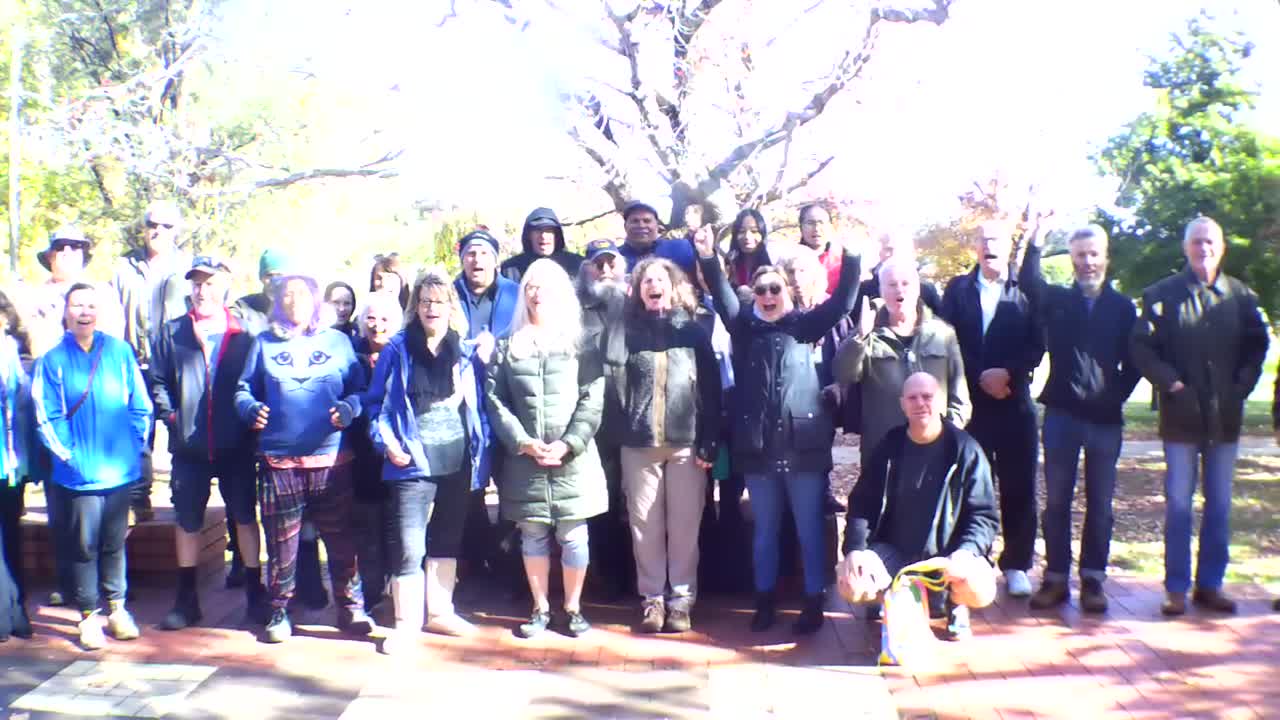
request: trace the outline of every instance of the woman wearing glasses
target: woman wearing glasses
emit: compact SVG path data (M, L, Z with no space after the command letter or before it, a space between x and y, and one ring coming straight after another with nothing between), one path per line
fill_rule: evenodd
M696 597L699 553L698 539L707 486L707 472L716 458L720 416L721 376L708 332L694 319L698 306L692 287L684 273L672 261L652 257L639 263L632 274L631 290L625 304L622 323L606 329L604 341L612 386L608 390L620 399L621 415L620 432L622 473L637 571L637 589L642 598L642 632L687 632L691 627L690 613Z
M387 487L387 510L396 543L388 565L396 626L383 646L383 652L394 655L413 645L424 626L424 596L426 603L426 630L458 637L474 633L475 627L454 612L453 595L470 490L482 488L489 478L489 431L481 387L483 368L472 343L465 341L466 321L451 279L441 270L429 269L420 275L413 288L414 305L404 330L395 334L380 352L367 399L372 420L369 434L375 448L384 458L382 477Z
M754 303L740 304L716 257L710 232L701 232L694 237L701 268L717 310L733 338L736 355L743 350L735 366L737 392L730 418L732 459L744 471L755 518L753 548L756 609L751 628L760 632L774 625L782 504L787 501L795 517L803 561L805 605L793 630L798 634L814 633L822 626L827 557L823 542L823 506L834 431L833 418L821 399L821 384L813 360L814 345L854 308L861 261L858 247L844 246L838 284L832 296L805 313L795 307L791 286L782 270L770 265L757 268L750 279Z

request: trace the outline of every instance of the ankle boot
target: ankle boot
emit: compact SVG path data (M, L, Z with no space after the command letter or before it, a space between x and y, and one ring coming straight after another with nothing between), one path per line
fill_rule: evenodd
M751 632L763 632L768 630L776 623L776 596L773 591L757 593L755 601L755 611L750 624Z
M805 598L804 605L800 616L793 627L793 632L798 635L807 635L815 633L820 629L825 620L824 612L825 606L825 595L820 593Z
M456 614L453 602L453 595L456 584L457 559L428 559L426 565L426 577L427 631L457 637L469 636L476 632L475 626Z

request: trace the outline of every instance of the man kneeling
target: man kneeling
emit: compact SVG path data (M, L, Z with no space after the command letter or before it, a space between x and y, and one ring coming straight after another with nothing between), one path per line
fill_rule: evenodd
M936 378L920 371L905 380L900 401L908 423L891 430L874 450L850 496L843 552L847 555L838 573L841 593L853 602L876 602L902 567L931 557L946 556L949 561L945 576L949 591L945 603L952 637L969 635L968 607L983 607L992 601L996 590L994 573L987 559L998 524L990 466L980 446L969 434L942 420L943 401Z

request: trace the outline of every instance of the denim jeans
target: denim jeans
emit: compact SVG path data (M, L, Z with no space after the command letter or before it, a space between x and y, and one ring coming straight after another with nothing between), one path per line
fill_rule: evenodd
M1229 556L1231 496L1234 465L1238 450L1238 443L1221 443L1200 445L1165 441L1164 448L1166 465L1165 588L1170 593L1184 593L1190 588L1191 572L1191 541L1193 498L1203 463L1203 484L1201 488L1204 504L1196 566L1195 586L1200 589L1213 590L1221 588Z
M1047 408L1045 414L1043 433L1046 504L1042 524L1046 548L1046 579L1067 580L1071 564L1072 501L1075 491L1080 453L1085 450L1084 474L1086 507L1079 562L1079 577L1105 580L1113 527L1113 500L1122 436L1122 426L1088 422L1063 411Z
M45 491L57 497L54 506L59 515L54 531L62 536L64 547L69 554L72 597L67 600L84 613L99 608L100 590L108 602L124 600L126 591L126 561L125 548L131 487L127 485L103 491L79 492L48 482Z
M456 473L452 475L400 480L390 483L386 512L395 529L396 548L388 562L388 569L394 577L405 577L422 574L423 561L427 557L442 559L453 559L459 556L470 494L467 473Z
M789 503L795 520L803 564L804 592L810 596L819 595L825 587L827 552L824 546L823 504L827 489L827 473L806 472L802 473L746 473L745 480L754 517L753 555L755 588L757 592L772 592L776 587L779 570L779 545L784 502Z

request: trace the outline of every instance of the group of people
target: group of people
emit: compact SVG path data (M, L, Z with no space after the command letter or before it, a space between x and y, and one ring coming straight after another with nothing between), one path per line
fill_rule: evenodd
M814 203L799 209L800 243L770 240L764 216L747 208L730 225L727 252L696 213L686 231L663 237L656 209L636 201L623 209L625 240L593 239L582 256L570 251L554 211L536 208L521 229L522 252L502 262L496 236L479 228L458 241L459 275L427 267L410 283L397 255L377 256L362 306L349 283L329 283L300 260L269 249L258 262L263 291L229 302L231 268L217 257L179 255L180 214L168 203L147 209L141 246L123 258L108 287L82 281L93 243L75 228L59 228L39 260L51 273L25 315L1 296L0 404L7 442L0 446L0 518L5 562L0 574L0 636L29 636L18 527L25 481L45 483L60 599L80 610L79 641L88 650L140 634L128 609L124 546L130 510L146 519L155 422L168 430L178 566L175 602L159 627L175 631L201 622L196 569L213 479L223 497L234 560L227 584L244 586L249 617L273 644L291 637L290 604L326 607L317 542L324 541L338 628L357 636L373 633L372 607L389 598L395 622L381 648L392 655L415 643L421 630L459 636L476 632L453 604L457 584L489 573L520 581L532 608L516 634L531 638L554 625L573 637L590 631L581 603L590 567L606 588L638 595L638 629L650 633L689 631L700 584L700 529L714 523L736 552L743 490L751 497L752 631L776 625L781 568L789 541L798 546L804 601L793 632L808 635L822 627L830 567L824 517L847 504L847 528L836 579L846 596L872 602L906 564L944 555L951 590L932 607L957 638L968 632L967 608L989 603L997 583L988 559L998 530L1005 538L998 562L1010 594L1043 609L1068 601L1072 503L1082 447L1088 508L1079 567L1083 609L1106 611L1105 578L1124 403L1142 374L1157 392L1167 461L1166 614L1185 613L1190 577L1191 502L1203 458L1205 509L1192 602L1215 611L1235 610L1221 588L1227 560L1231 476L1245 398L1259 378L1268 336L1251 291L1221 272L1222 229L1206 217L1186 228L1187 269L1145 291L1142 314L1107 282L1107 235L1092 225L1069 238L1075 281L1069 289L1045 282L1038 231L1014 274L1014 225L994 221L979 228L976 267L938 291L921 281L912 246L882 236L876 266L863 277L865 237L834 237L829 209ZM839 429L861 435L862 470L847 500L831 487L832 445ZM1038 592L1029 586L1037 524L1035 486L1041 433L1048 500L1042 517L1048 563ZM1031 376L1048 349L1043 434L1031 398ZM500 521L491 526L484 492L496 484ZM563 591L553 612L551 585L557 554Z

